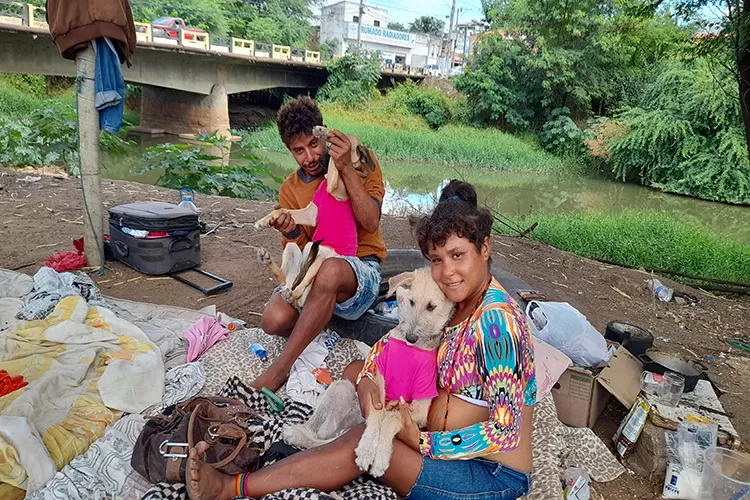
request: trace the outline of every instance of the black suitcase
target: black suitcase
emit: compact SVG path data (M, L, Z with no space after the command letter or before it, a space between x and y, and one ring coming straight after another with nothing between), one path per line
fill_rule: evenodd
M201 262L200 255L200 226L197 213L189 209L162 202L143 202L120 205L109 209L110 246L115 258L141 272L154 275L168 274L199 266ZM155 238L139 238L123 232L123 228L153 232L166 232L167 236Z

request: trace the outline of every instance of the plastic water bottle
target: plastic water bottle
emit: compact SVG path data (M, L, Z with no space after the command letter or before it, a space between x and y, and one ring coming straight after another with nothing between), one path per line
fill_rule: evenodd
M185 208L189 209L197 213L200 212L194 202L194 191L190 188L186 188L184 187L179 190L180 200L181 200L177 207Z
M668 302L672 300L674 292L674 290L662 284L659 280L654 278L648 280L648 287L661 301Z
M249 350L254 354L258 356L263 362L267 361L267 354L265 350L261 344L256 343L249 345Z

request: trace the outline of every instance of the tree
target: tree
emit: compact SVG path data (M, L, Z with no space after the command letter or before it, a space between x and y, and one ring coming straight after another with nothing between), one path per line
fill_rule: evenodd
M737 84L740 109L744 128L746 147L750 157L750 0L676 0L674 6L678 14L690 21L697 22L702 32L694 40L699 55L708 57L716 64L722 66L733 74ZM709 19L704 18L700 12L712 12L716 17ZM654 0L658 6L664 0Z
M430 16L422 16L415 19L409 26L409 31L417 33L432 34L442 34L445 26L445 22L434 17Z
M390 29L396 31L408 31L407 27L402 24L403 23L395 22L389 22L388 25L388 29Z
M311 30L310 21L312 17L311 5L316 0L150 0L141 2L140 0L132 3L133 14L136 21L150 22L157 17L166 16L182 17L188 25L198 27L217 35L227 35L269 43L307 47Z
M472 59L464 75L456 79L457 88L469 96L470 109L476 121L508 127L541 129L554 110L568 108L572 119L579 123L594 114L610 113L632 101L632 85L641 86L650 66L675 51L675 47L686 42L687 34L667 15L654 16L654 12L639 10L642 0L583 0L576 2L564 0L484 0L485 15L491 19L493 30L481 36Z

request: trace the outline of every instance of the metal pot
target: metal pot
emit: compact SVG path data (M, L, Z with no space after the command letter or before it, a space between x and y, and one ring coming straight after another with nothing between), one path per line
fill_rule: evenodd
M679 355L668 353L653 348L647 350L645 353L638 356L644 366L644 370L660 374L670 371L680 374L685 378L685 385L684 392L690 392L694 390L698 380L706 378L706 373L707 369L703 364L696 360L687 359Z
M621 321L612 321L607 326L605 332L605 339L619 343L635 356L639 356L652 347L654 339L653 335L646 329L633 324Z

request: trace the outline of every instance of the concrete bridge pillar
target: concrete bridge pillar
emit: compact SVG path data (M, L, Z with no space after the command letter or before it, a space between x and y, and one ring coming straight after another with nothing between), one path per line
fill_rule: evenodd
M219 70L217 76L217 80L211 89L210 94L206 95L147 85L142 85L141 104L141 119L140 124L135 131L149 133L188 134L217 132L227 137L231 135L230 129L228 103L226 84L226 72Z

